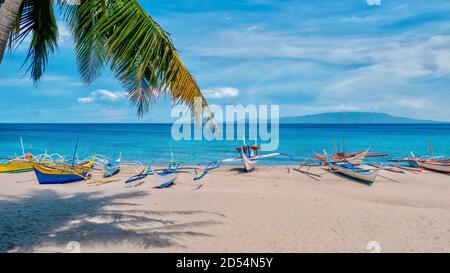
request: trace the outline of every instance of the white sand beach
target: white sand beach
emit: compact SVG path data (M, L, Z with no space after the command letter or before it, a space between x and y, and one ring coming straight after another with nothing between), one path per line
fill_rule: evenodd
M324 174L320 182L285 167L274 167L262 166L253 173L242 173L232 167L213 171L201 181L193 181L189 174L181 174L173 187L165 190L153 189L154 181L150 175L140 187L126 188L122 182L115 182L99 186L88 185L84 182L61 185L38 185L33 172L21 174L0 174L0 252L71 252L70 246L79 244L81 252L371 252L367 248L368 242L378 242L381 252L450 252L450 176L426 171L417 175L412 173L400 174L383 171L382 175L398 181L394 182L379 177L372 186L357 183L330 173ZM131 176L124 171L118 177L124 178ZM312 172L323 173L323 169L316 167Z

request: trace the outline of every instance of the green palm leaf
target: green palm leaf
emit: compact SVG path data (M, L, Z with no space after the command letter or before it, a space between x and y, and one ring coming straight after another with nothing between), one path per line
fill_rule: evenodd
M108 62L114 74L128 92L131 102L137 107L138 115L142 116L156 99L167 93L175 102L187 105L194 111L196 115L202 114L202 110L207 109L207 103L195 80L183 64L167 33L146 13L136 0L83 0L80 6L71 6L60 2L64 10L65 18L70 24L76 40L78 64L83 79L88 82L98 76L104 64ZM101 51L100 44L107 50ZM93 54L96 59L89 59ZM209 118L213 117L207 112Z
M41 0L37 1L29 0L24 0L20 9L16 25L16 26L11 35L10 42L11 47L20 45L29 36L31 40L27 56L23 65L27 65L27 72L30 72L32 78L35 82L39 80L45 70L48 60L48 56L54 52L57 47L58 35L58 29L54 13L52 0Z
M91 4L97 4L89 1L84 3L83 8L87 11L81 14L80 9L76 6L72 5L65 6L66 15L65 17L67 20L74 36L75 40L76 55L78 70L82 79L86 84L90 84L99 77L104 67L108 60L105 36L98 32L95 26L96 23L103 14L105 8L97 9Z

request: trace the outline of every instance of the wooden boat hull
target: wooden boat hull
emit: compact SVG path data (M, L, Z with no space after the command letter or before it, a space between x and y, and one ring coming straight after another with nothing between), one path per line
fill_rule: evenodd
M167 188L173 185L174 182L177 178L177 174L176 169L171 169L167 170L157 171L152 168L152 170L153 176L154 176L159 188Z
M32 162L32 166L34 170L39 183L40 184L62 184L75 182L80 181L85 179L89 170L93 166L93 160L76 167L62 165L60 166L47 166Z
M242 159L242 160L244 167L247 172L251 172L255 170L256 168L257 161L256 159L252 159L248 158L244 151L242 150L240 151Z
M375 180L378 175L379 170L365 170L361 168L353 168L351 169L342 165L333 163L329 163L330 168L334 171L341 174L353 179L359 181L371 184L375 182Z
M406 161L407 167L415 168L419 167L418 162L415 160L408 160Z
M119 173L120 171L120 165L106 165L104 169L104 172L103 177L106 178L111 177Z
M369 150L365 150L365 151L349 155L342 155L338 154L329 156L336 162L345 162L343 161L350 163L354 165L360 165L369 152ZM315 153L316 157L322 161L325 162L327 161L325 155L317 153Z
M30 161L20 160L10 160L9 162L0 164L0 173L18 173L34 171Z
M418 161L417 164L421 167L425 169L443 173L450 173L450 164L441 163L437 162L427 161Z

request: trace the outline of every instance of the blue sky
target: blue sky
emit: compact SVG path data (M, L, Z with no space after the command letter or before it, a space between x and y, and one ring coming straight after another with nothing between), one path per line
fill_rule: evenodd
M446 0L381 0L381 5L369 5L366 0L299 0L295 1L253 0L141 0L142 5L166 31L170 33L185 64L195 77L211 104L279 104L281 116L289 116L339 111L374 111L409 117L450 121L450 2ZM25 71L20 69L26 51L22 47L13 55L7 55L0 67L0 122L170 122L171 103L169 98L161 98L144 118L138 119L135 111L128 102L121 87L108 70L92 86L85 86L78 77L70 35L61 21L59 51L50 59L46 74L36 87L27 77L22 77Z

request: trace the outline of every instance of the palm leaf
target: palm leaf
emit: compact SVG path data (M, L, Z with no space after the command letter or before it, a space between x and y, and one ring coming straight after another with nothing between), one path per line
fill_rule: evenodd
M97 9L91 4L97 4L89 1L84 3L84 8L88 9L88 13L80 14L78 5L69 5L65 6L66 15L65 17L67 20L75 39L76 56L78 69L82 80L87 84L90 84L99 77L108 59L107 52L105 36L97 32L95 24L103 14L105 8Z
M53 0L41 0L37 1L29 0L24 0L20 9L17 23L10 39L10 46L19 46L26 38L31 36L30 46L25 60L23 66L27 65L27 72L30 72L31 77L35 82L39 80L45 70L48 60L48 56L53 53L57 47L58 35L58 29L53 10Z
M136 0L83 0L80 6L74 7L61 2L66 19L72 27L75 35L78 55L84 56L81 60L85 60L86 53L82 49L88 48L93 39L106 46L107 52L101 59L102 63L109 62L111 69L124 88L128 91L130 100L137 108L139 117L146 113L149 107L158 97L167 94L172 98L175 103L184 104L190 107L194 112L196 116L202 115L203 109L207 111L208 118L212 118L205 99L200 90L194 78L183 64L169 36L143 9ZM97 70L100 66L79 65L82 74L96 74L88 70ZM82 36L86 29L90 29L91 37Z

